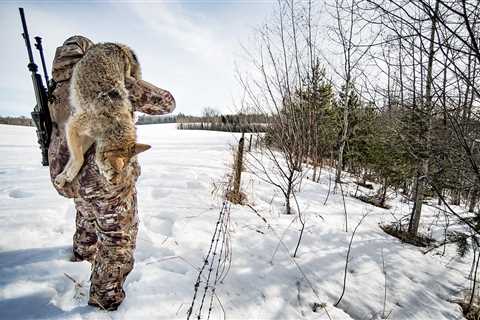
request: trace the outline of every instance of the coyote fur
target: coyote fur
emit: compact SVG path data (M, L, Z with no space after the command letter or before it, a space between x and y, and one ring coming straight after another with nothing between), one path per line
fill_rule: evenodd
M67 142L70 154L69 160L63 171L55 178L55 184L60 187L74 179L83 165L85 152L95 143L96 153L95 161L101 174L111 183L117 183L121 176L122 171L127 165L131 158L144 151L150 149L149 145L136 143L136 131L133 116L133 110L125 84L125 79L141 80L140 66L136 57L132 50L124 45L112 43L101 43L95 45L88 50L83 58L75 65L70 86L70 103L74 111L66 125Z

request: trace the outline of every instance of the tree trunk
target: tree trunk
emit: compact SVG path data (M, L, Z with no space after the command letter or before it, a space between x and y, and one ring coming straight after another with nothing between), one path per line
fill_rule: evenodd
M290 172L290 174L287 180L287 188L285 196L286 214L289 215L291 214L291 206L290 199L293 189L293 182L294 170L293 168Z
M424 194L426 182L426 176L428 173L428 168L429 168L427 159L422 161L422 166L419 171L417 175L416 181L415 196L415 201L411 217L409 224L408 232L412 238L417 236L421 215L421 212L424 198Z
M380 203L383 208L385 206L387 190L388 183L388 179L386 176L384 179L383 193L382 194L381 201Z
M476 184L473 187L473 188L470 200L469 208L469 212L472 213L475 211L475 208L477 204L478 200L479 188L478 183L474 183Z
M454 205L460 205L461 195L461 193L459 189L457 188L452 191L452 200L451 204Z
M320 181L320 179L322 171L323 165L323 159L322 159L318 162L320 162L319 168L319 172L318 173L316 182L319 183Z
M291 213L290 194L291 196L291 183L288 183L286 196L286 209L285 214L290 215Z
M341 175L343 167L343 158L344 150L346 143L347 136L348 130L348 108L350 89L350 80L348 74L345 86L345 95L343 103L344 107L343 128L342 135L340 141L337 160L336 169L336 173L335 184L340 183L341 181Z
M426 183L429 171L429 162L431 125L431 121L433 105L432 91L433 79L433 64L435 51L434 44L437 25L436 25L439 6L439 1L437 0L436 2L434 14L432 18L432 22L430 39L428 57L425 93L425 102L422 107L423 111L423 116L428 118L426 119L419 119L422 127L421 132L422 137L424 140L423 151L420 157L420 161L419 171L417 175L417 182L415 197L415 202L410 221L408 231L411 237L416 237L418 230L420 221Z

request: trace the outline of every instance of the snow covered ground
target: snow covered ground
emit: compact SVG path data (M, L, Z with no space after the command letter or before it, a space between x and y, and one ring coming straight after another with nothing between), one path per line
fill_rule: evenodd
M74 202L57 195L50 183L48 169L40 166L40 156L33 128L0 125L0 319L183 319L191 302L197 271L208 248L222 201L211 192L230 169L231 147L239 137L231 134L205 131L176 131L174 125L151 125L138 127L139 141L151 144L153 148L140 156L142 172L138 185L139 216L141 220L135 256L137 264L125 283L127 298L117 311L109 313L87 306L90 266L87 262L74 263L69 261L74 224ZM450 301L468 286L469 257L462 259L455 256L455 248L448 248L445 257L432 253L424 255L420 249L404 244L382 232L377 223L393 220L392 215L400 217L409 211L408 205L396 199L391 200L392 210L374 208L347 195L346 202L349 219L349 233L344 232L344 210L340 194L331 194L327 204L323 205L328 189L328 171L324 169L320 185L305 179L298 200L308 222L296 262L305 275L300 272L290 256L295 248L299 227L297 220L288 228L294 216L282 215L282 198L275 189L247 173L243 177L243 187L251 204L275 230L274 234L249 208L234 205L231 210L231 242L233 253L232 265L226 281L218 285L217 292L225 312L216 304L211 319L329 319L380 319L385 312L392 319L462 319L461 309ZM347 276L347 291L337 309L333 306L342 291L345 257L352 230L362 216L368 212L368 216L357 231L352 248ZM432 221L443 222L443 216L432 207L425 207L422 229L440 238L442 227L429 227ZM289 253L281 245L272 260L278 240L275 234L283 235ZM326 304L326 311L313 312L311 306L314 302ZM345 193L354 192L355 185L344 185ZM76 285L66 274L82 285ZM314 295L311 285L319 295Z

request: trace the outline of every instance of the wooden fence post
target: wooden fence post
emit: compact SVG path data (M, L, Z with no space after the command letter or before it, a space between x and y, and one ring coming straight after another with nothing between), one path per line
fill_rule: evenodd
M227 196L228 200L233 203L237 204L241 204L245 200L246 196L240 191L241 179L241 174L243 166L244 139L244 132L242 132L242 136L239 142L237 153L235 158L234 169L234 174L233 189Z

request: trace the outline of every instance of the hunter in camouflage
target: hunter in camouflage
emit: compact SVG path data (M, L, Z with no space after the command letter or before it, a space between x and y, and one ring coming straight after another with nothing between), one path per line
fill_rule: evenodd
M100 172L95 162L95 145L86 152L84 164L76 178L62 187L54 186L62 196L74 199L76 210L76 229L73 239L73 261L89 260L92 264L91 284L89 304L107 310L115 310L121 303L125 296L123 284L129 272L133 269L135 244L138 224L136 191L135 184L140 174L140 169L137 159L133 157L124 171L121 184L115 185L109 184ZM81 36L73 36L65 41L63 45L57 49L53 63L52 75L55 86L49 100L49 108L53 123L53 127L49 151L50 174L53 182L58 174L62 172L69 158L69 153L65 133L65 125L72 111L69 102L69 90L73 67L93 44L89 39ZM135 111L155 115L170 113L175 107L174 99L169 92L142 80L128 79L126 85L129 92L129 98Z

